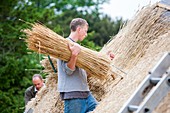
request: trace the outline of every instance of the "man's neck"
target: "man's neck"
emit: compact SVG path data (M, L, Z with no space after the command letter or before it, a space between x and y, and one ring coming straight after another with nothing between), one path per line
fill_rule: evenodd
M69 39L70 37L72 41L77 42L78 41L78 37L76 33L75 32L71 32L69 36Z

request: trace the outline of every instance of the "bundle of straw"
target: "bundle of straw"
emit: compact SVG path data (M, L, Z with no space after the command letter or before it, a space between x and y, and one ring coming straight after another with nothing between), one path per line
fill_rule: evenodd
M28 49L32 50L36 52L52 56L52 57L60 59L66 61L68 61L70 57L71 53L68 47L68 44L73 44L75 43L68 40L57 34L48 28L44 26L39 24L40 23L34 23L36 24L32 24L32 29L27 29L23 30L24 34L25 32L27 36L26 42L27 42ZM104 55L98 54L100 53L89 49L82 46L79 47L81 47L81 51L78 56L77 63L76 61L76 66L77 66L86 70L89 74L98 78L102 80L106 78L108 76L112 74L111 71L110 60L107 56L103 54Z

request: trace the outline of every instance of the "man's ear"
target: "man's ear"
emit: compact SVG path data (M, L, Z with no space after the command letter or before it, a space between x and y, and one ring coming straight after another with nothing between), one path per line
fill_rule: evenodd
M78 33L80 31L81 27L79 25L76 30Z

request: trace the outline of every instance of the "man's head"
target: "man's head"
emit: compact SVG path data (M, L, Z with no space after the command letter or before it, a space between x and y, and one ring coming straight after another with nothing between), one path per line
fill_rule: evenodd
M37 90L41 90L40 89L44 84L43 85L44 82L42 76L39 74L34 74L32 78L32 82L34 86L35 86Z
M72 32L76 32L79 38L78 40L82 41L87 35L88 28L88 24L86 20L81 18L76 18L72 20L70 24L71 33Z

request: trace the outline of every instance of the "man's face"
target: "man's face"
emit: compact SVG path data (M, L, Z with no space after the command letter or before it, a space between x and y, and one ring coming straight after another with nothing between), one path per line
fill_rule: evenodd
M38 77L34 77L32 81L37 90L41 90L40 89L43 85L43 80L42 80Z
M79 39L80 41L84 40L84 39L87 35L88 27L86 24L85 26L79 27Z

